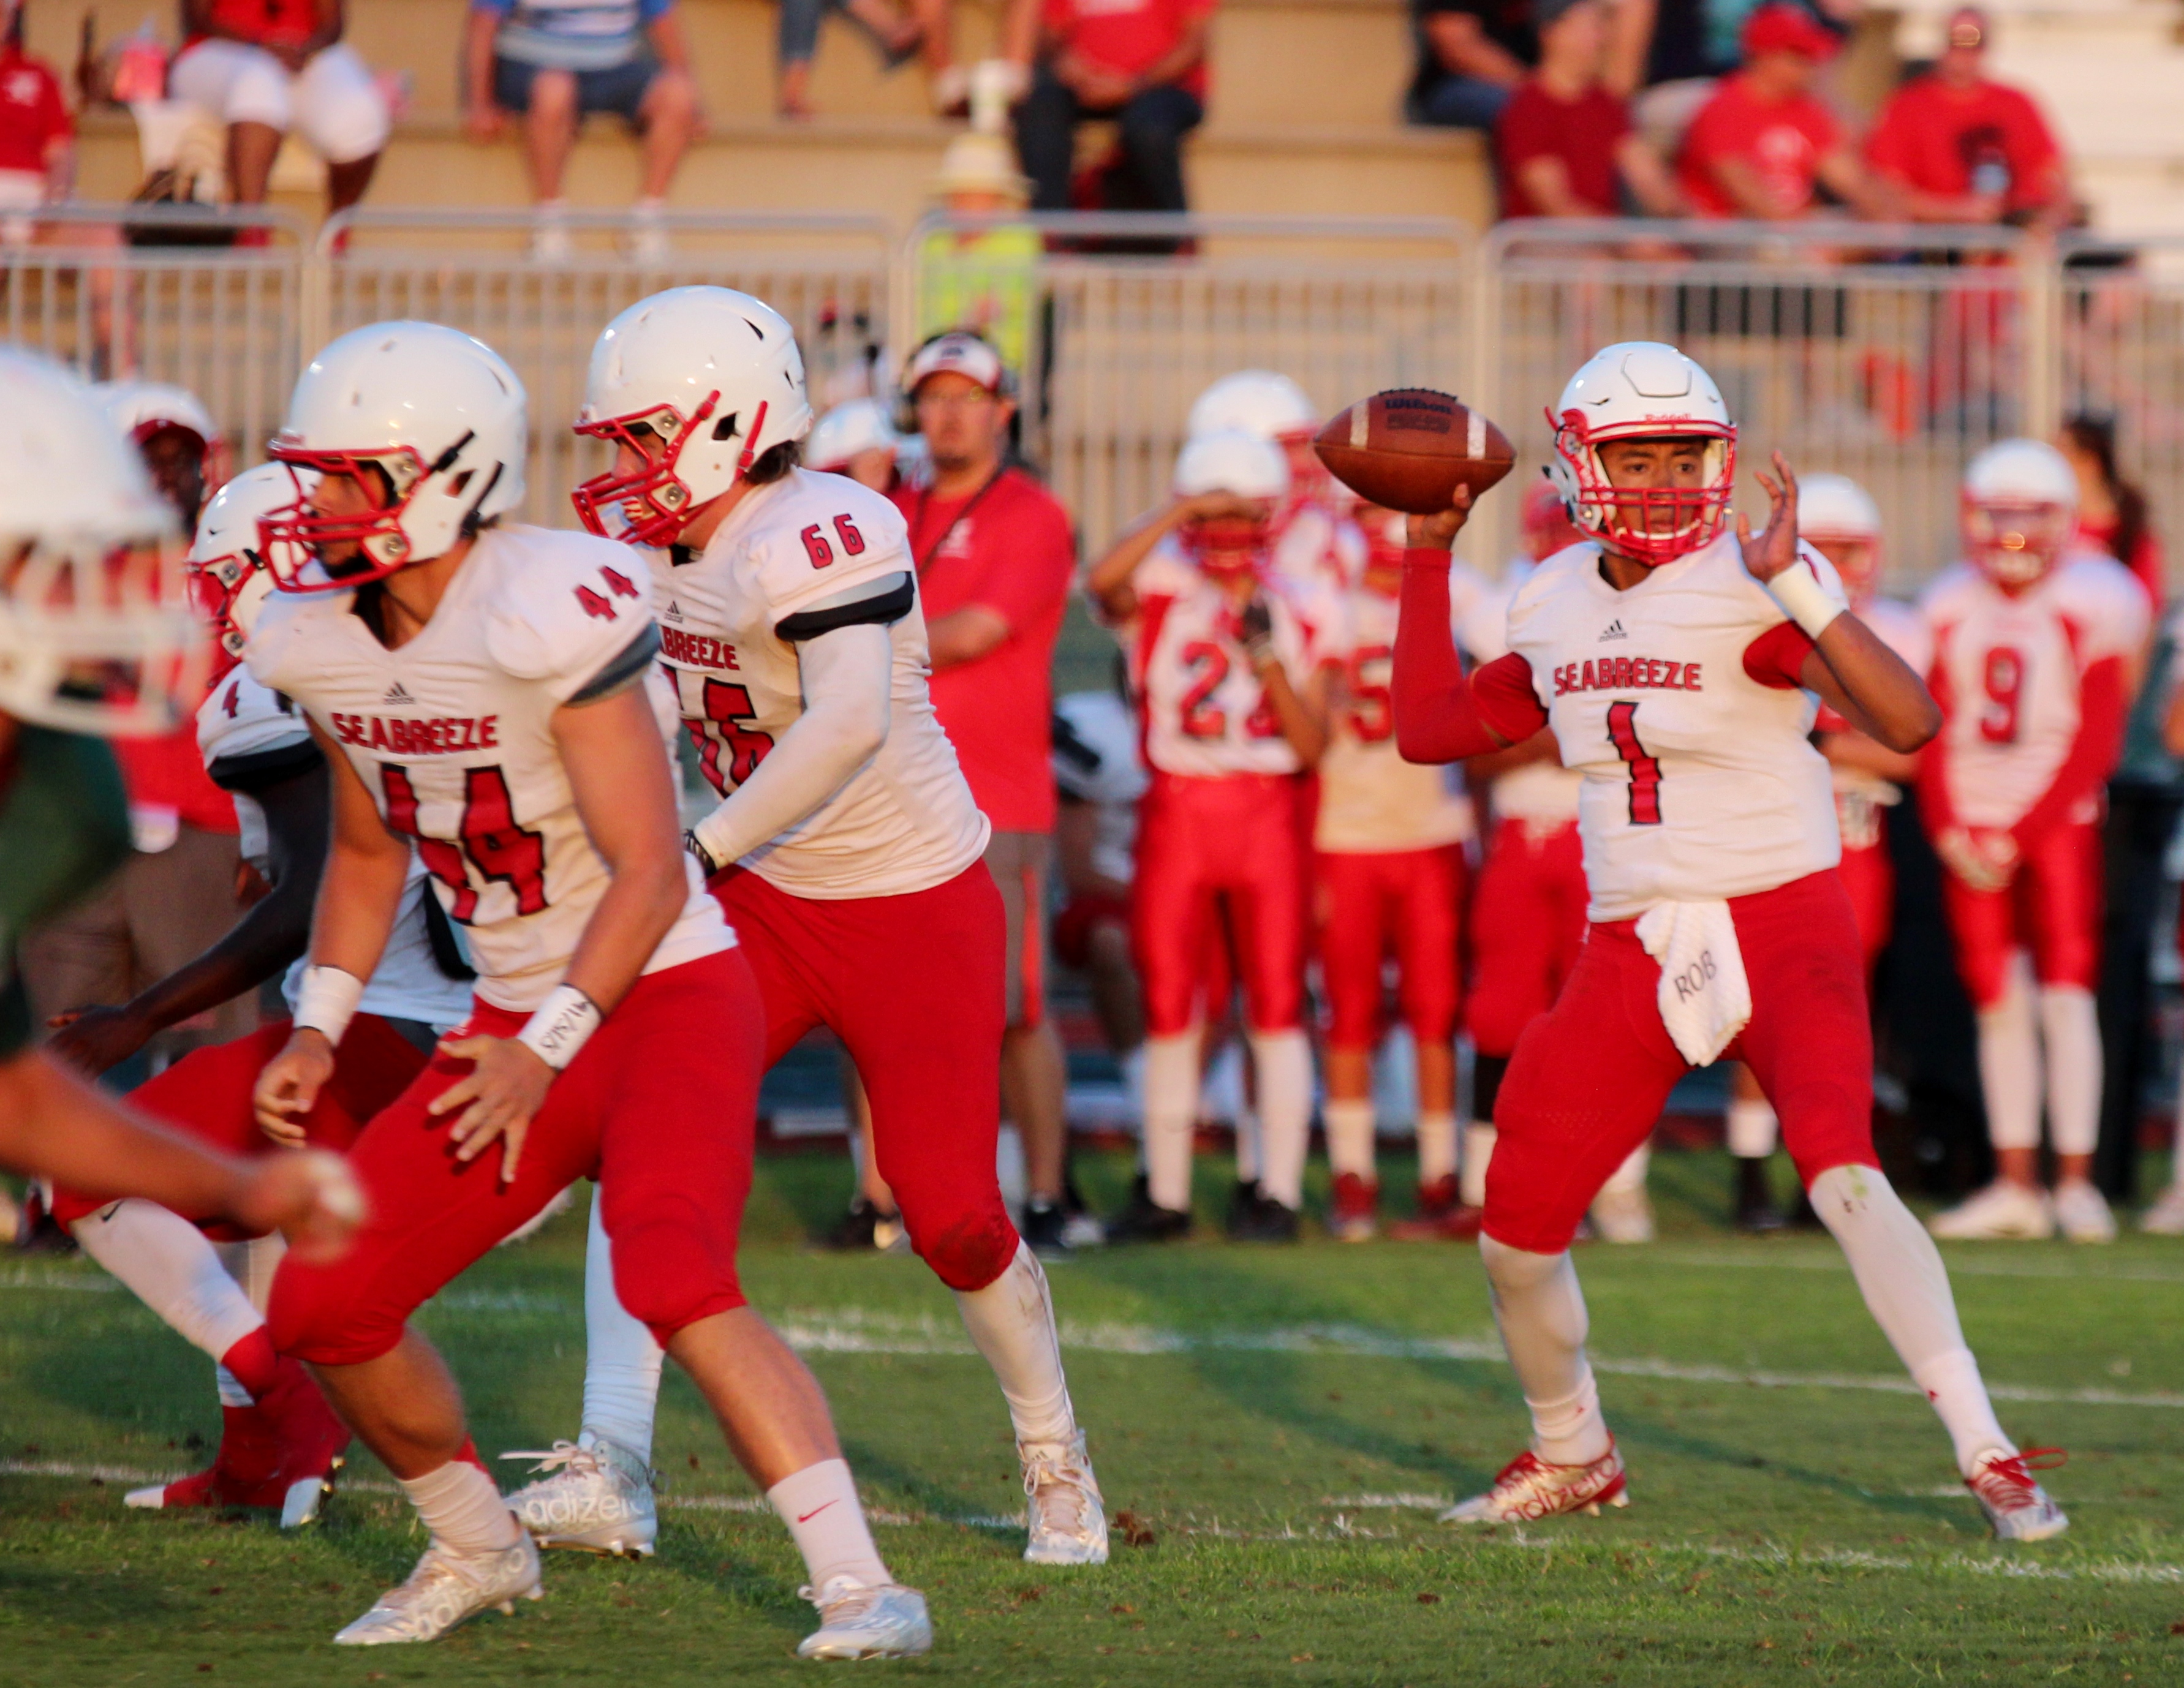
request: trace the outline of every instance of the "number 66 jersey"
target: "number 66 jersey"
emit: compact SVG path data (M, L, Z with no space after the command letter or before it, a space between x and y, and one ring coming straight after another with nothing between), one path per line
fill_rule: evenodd
M426 627L398 649L388 649L355 611L356 593L272 593L252 634L245 657L254 678L299 702L359 775L390 831L413 840L448 915L465 927L481 1000L518 1012L538 1007L560 981L610 877L582 822L551 724L557 709L619 691L636 679L650 686L665 757L674 721L652 665L659 647L642 560L617 542L522 526L482 532ZM682 912L644 971L655 972L734 945L734 936L687 857L689 894Z
M1836 866L1841 850L1828 766L1809 742L1817 699L1799 688L1798 671L1812 643L1745 568L1736 538L1727 532L1702 549L1654 571L1629 590L1617 591L1600 574L1598 547L1585 542L1551 556L1518 590L1508 610L1508 654L1481 669L1476 682L1484 703L1513 716L1526 706L1553 730L1564 765L1582 773L1579 819L1592 921L1633 920L1658 901L1702 901L1752 894ZM1830 565L1809 547L1800 548L1825 590L1842 602L1842 588Z

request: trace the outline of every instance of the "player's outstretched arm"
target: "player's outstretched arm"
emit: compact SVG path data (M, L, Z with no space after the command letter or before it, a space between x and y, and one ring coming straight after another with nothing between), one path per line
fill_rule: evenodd
M1399 602L1398 631L1393 655L1392 702L1399 755L1413 763L1440 764L1505 749L1514 740L1483 721L1455 644L1449 580L1452 542L1468 519L1471 501L1470 488L1460 485L1450 510L1430 516L1410 516ZM1530 726L1514 738L1529 736Z
M265 816L270 844L271 889L212 947L121 1006L94 1007L54 1021L60 1028L47 1045L51 1053L82 1071L96 1075L124 1061L162 1031L252 990L278 975L306 950L310 938L313 909L328 850L330 830L327 772L321 762L254 793Z

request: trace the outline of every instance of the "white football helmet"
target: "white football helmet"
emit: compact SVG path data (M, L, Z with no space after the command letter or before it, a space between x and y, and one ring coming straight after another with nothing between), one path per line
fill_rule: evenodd
M1962 493L1963 537L1970 559L1999 585L2020 586L2039 580L2060 560L2075 532L2079 490L2075 472L2059 450L2042 441L2016 437L1988 446L1974 459L1965 473Z
M1714 382L1702 367L1677 348L1660 343L1628 341L1602 348L1572 376L1548 420L1556 432L1550 475L1578 526L1615 551L1652 567L1664 565L1709 543L1724 528L1734 487L1736 430ZM1598 455L1601 446L1615 439L1696 437L1706 440L1704 478L1697 487L1618 489L1612 485ZM1669 517L1666 532L1653 532L1655 517Z
M1190 438L1178 454L1171 485L1178 499L1223 492L1256 504L1257 513L1194 519L1183 524L1176 535L1184 550L1200 568L1214 574L1255 571L1263 566L1270 541L1275 508L1289 493L1290 479L1286 455L1279 444L1256 434L1232 428Z
M1309 438L1317 426L1317 416L1308 397L1296 382L1283 374L1262 370L1246 370L1224 376L1206 388L1192 404L1186 425L1186 437L1192 438L1232 429L1278 442Z
M1864 487L1847 476L1825 472L1802 476L1798 482L1798 535L1819 547L1835 565L1854 605L1869 599L1878 585L1883 526L1879 508Z
M120 430L139 445L151 434L168 426L184 428L209 448L220 436L208 410L194 394L176 385L136 381L114 381L102 384L94 390Z
M263 559L283 591L351 588L439 555L522 503L528 443L527 398L521 382L498 352L457 329L423 321L393 320L354 330L326 345L299 376L284 425L269 444L269 456L293 471L292 501L263 519ZM310 507L307 476L355 476L388 502L360 515L324 515ZM326 548L354 543L355 554L328 563ZM384 489L373 488L367 468L384 476Z
M571 495L580 518L591 532L651 547L672 543L695 510L729 491L758 458L777 445L805 439L812 421L801 357L788 321L770 306L750 295L719 287L692 286L670 289L639 301L612 320L594 344L577 432L636 450L644 465L626 474L613 470L582 482ZM608 511L622 505L620 529L609 527Z
M0 710L18 718L66 730L110 735L164 731L198 695L204 641L191 610L170 507L153 489L137 453L85 383L55 364L14 348L0 348Z
M300 473L307 495L317 476L279 463L267 461L231 478L206 505L186 562L192 594L199 616L210 625L219 647L212 679L215 684L242 660L249 631L275 586L273 572L265 565L261 523L295 502Z
M862 398L849 400L831 409L814 425L805 440L802 460L813 470L836 471L867 449L896 450L899 442L890 421L888 408L876 398Z

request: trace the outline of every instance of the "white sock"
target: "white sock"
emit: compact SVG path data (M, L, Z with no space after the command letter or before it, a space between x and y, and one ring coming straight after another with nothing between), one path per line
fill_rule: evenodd
M1460 1199L1464 1205L1474 1207L1484 1207L1485 1179L1496 1139L1496 1128L1489 1122L1474 1121L1465 1128L1460 1181Z
M1532 1409L1540 1457L1555 1464L1585 1463L1605 1454L1610 1442L1584 1350L1588 1328L1587 1312L1573 1264L1567 1251L1552 1256L1517 1250L1482 1234L1479 1251L1488 1273L1497 1325L1527 1402Z
M1814 1181L1809 1192L1814 1207L1842 1248L1867 1306L1913 1378L1925 1390L1951 1436L1961 1469L1969 1472L1972 1457L1998 1446L2015 1451L2001 1429L1961 1329L1945 1268L1931 1237L1900 1201L1883 1174L1870 1167L1845 1166L1829 1169Z
M822 1592L831 1580L845 1577L868 1587L891 1581L874 1545L848 1464L839 1457L816 1462L783 1479L766 1491L766 1497L789 1530L806 1564L810 1586Z
M2013 961L2004 995L1992 1006L1977 1013L1978 1061L1991 1142L1996 1149L2038 1147L2042 1085L2033 1004L2020 963Z
M1234 1155L1238 1182L1256 1184L1261 1179L1263 1157L1262 1132L1260 1117L1248 1093L1240 1089L1234 1117Z
M261 1238L213 1245L224 1269L234 1280L262 1318L268 1306L274 1273L287 1250L286 1240L276 1231ZM215 1381L220 1401L223 1407L249 1407L255 1400L247 1387L223 1364L215 1364Z
M2097 1147L2103 1074L2103 1055L2095 1000L2092 993L2077 986L2042 987L2038 993L2038 1010L2047 1073L2048 1115L2053 1146L2058 1155L2092 1155Z
M1779 1121L1774 1107L1763 1098L1732 1098L1725 1117L1726 1146L1733 1156L1747 1159L1766 1158L1774 1153L1779 1134Z
M1630 1192L1644 1189L1650 1164L1650 1143L1641 1143L1610 1176L1602 1187L1602 1194Z
M75 1223L70 1228L81 1248L181 1335L216 1361L265 1323L263 1316L225 1267L217 1251L194 1223L150 1201L129 1198Z
M1452 1111L1430 1112L1421 1111L1417 1123L1418 1183L1424 1188L1455 1173L1457 1168L1457 1130L1456 1116Z
M1149 1037L1145 1045L1144 1156L1150 1200L1162 1208L1181 1212L1190 1211L1193 1137L1198 1100L1200 1030L1195 1027L1179 1034Z
M1301 1028L1272 1032L1252 1031L1248 1038L1256 1078L1262 1141L1258 1182L1267 1195L1293 1211L1301 1209L1303 1174L1308 1151L1314 1088L1312 1056L1309 1038ZM1368 1159L1369 1166L1370 1140L1368 1126Z
M460 1552L476 1554L504 1550L519 1541L522 1529L489 1477L468 1460L455 1459L420 1478L398 1480L433 1537Z
M1348 1173L1373 1183L1376 1175L1374 1104L1369 1100L1340 1100L1330 1098L1321 1106L1330 1170L1338 1174Z
M587 1435L606 1437L628 1449L649 1465L651 1457L655 1418L664 1355L648 1328L625 1310L614 1287L610 1242L603 1227L602 1201L595 1187L592 1204L585 1267L586 1360L582 1425Z
M967 1329L994 1373L1006 1401L1019 1443L1067 1443L1078 1432L1066 1382L1048 1282L1035 1253L1022 1241L1008 1268L994 1282L977 1291L956 1291L956 1300Z

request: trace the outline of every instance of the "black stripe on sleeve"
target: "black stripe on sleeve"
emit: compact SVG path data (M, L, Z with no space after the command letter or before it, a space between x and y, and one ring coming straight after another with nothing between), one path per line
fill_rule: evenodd
M898 585L886 592L850 602L797 612L777 622L775 632L783 640L793 643L811 639L845 627L866 624L891 626L906 616L917 602L914 577L906 571L896 577Z
M225 790L254 796L270 788L295 777L321 765L323 757L315 743L309 737L287 741L258 751L216 757L206 768L213 783Z
M638 681L660 653L660 638L657 626L649 621L635 638L566 700L570 705L580 705L612 696Z

